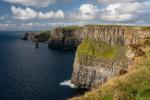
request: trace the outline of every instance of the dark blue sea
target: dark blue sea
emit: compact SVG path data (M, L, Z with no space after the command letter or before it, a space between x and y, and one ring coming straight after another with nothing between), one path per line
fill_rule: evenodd
M77 94L78 94L78 90L65 85L70 81L66 81L64 80L69 80L71 78L72 68L75 52L73 51L49 50L47 46L49 44L45 43L39 43L39 49L34 48L34 45L29 41L25 41L21 40L21 38L24 32L0 32L0 100L64 100L73 96Z

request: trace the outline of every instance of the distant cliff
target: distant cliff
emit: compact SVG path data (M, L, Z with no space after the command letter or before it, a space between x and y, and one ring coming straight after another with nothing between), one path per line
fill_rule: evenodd
M24 40L30 40L30 41L34 40L34 39L37 35L39 38L39 42L45 42L49 40L50 35L50 31L46 31L44 32L32 32L24 33L24 36L21 38Z
M52 30L51 31L49 39L49 43L48 47L52 49L76 49L78 45L79 45L82 40L80 37L79 33L81 33L80 28L81 27L68 27L62 28L58 27L60 28L56 28Z
M44 42L49 41L49 47L52 48L62 48L66 46L67 48L67 46L71 48L72 47L77 47L78 44L83 40L88 37L96 40L100 40L112 45L118 44L125 45L134 43L139 41L143 38L149 36L149 27L128 26L111 25L86 25L82 27L72 26L55 28L49 31L41 32L31 32L25 33L22 39L25 40L33 40L37 35L39 38L39 42Z
M41 32L31 32L25 33L22 39L25 40L27 40L34 41L37 36L40 39L37 41L42 42L47 42L45 41L49 42L48 47L51 49L76 49L79 44L81 43L82 39L80 36L80 33L82 33L82 31L80 27L75 26L72 26L68 27L61 27L55 28L49 31Z

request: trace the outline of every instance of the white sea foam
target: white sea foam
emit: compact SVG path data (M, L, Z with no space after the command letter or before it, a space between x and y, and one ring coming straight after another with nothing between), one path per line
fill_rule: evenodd
M76 86L70 82L72 81L70 80L66 80L60 83L61 86L67 86L72 88L76 88Z

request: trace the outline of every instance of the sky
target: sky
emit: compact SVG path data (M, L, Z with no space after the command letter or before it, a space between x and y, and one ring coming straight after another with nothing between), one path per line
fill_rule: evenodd
M0 0L0 30L47 30L54 27L63 26L77 25L94 24L115 24L136 25L150 25L150 0Z

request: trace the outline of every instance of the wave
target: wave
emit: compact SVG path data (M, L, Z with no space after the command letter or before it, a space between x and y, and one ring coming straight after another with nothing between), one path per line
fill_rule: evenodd
M61 86L67 86L72 88L76 88L76 86L70 82L72 81L70 80L66 80L60 83Z

